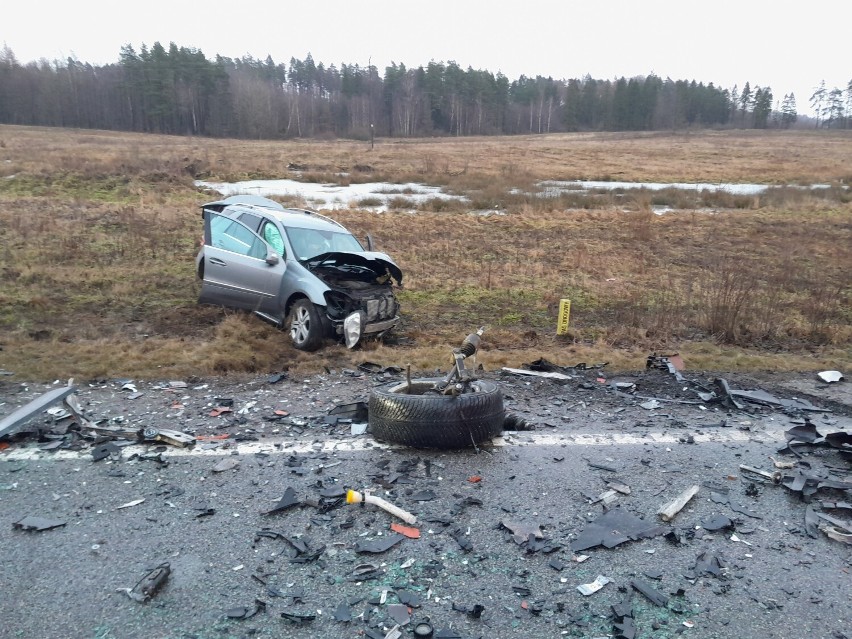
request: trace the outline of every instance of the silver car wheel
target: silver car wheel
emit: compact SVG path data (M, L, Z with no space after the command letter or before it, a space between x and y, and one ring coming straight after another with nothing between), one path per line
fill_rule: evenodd
M291 328L290 332L291 338L295 344L300 345L305 343L309 339L311 328L311 320L309 310L302 306L298 306L294 311L291 323Z

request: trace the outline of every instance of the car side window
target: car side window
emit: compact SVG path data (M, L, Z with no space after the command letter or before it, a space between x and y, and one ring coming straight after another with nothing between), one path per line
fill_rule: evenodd
M266 256L267 248L264 242L250 230L238 222L216 214L211 214L210 226L212 246L236 253L263 260Z
M249 213L243 213L239 215L238 219L250 229L254 232L258 232L262 218L259 216Z
M263 237L278 254L281 258L286 257L283 238L278 228L272 223L272 222L266 221L262 229Z

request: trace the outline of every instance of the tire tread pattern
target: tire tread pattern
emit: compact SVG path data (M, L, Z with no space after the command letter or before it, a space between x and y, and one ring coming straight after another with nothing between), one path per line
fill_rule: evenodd
M432 394L407 394L391 392L391 388L400 386L398 382L374 388L369 398L369 420L371 432L376 439L421 448L456 449L467 448L496 436L502 432L505 415L501 390L496 383L485 380L475 382L480 390L472 393L464 393L455 397ZM437 377L433 380L416 380L420 382L438 381Z

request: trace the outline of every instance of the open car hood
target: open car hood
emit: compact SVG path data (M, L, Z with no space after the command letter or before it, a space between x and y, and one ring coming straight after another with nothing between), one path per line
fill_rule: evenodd
M402 271L389 256L383 253L371 251L361 252L348 252L338 251L336 252L326 252L302 261L305 266L312 271L319 268L330 268L355 274L362 274L366 271L373 273L375 278L380 278L388 273L398 285L402 284Z

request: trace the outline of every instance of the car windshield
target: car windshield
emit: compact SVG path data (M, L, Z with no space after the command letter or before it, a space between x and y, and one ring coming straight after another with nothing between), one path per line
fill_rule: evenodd
M304 260L324 253L341 251L354 252L363 252L363 248L355 237L348 233L305 228L288 227L286 231L297 260Z

